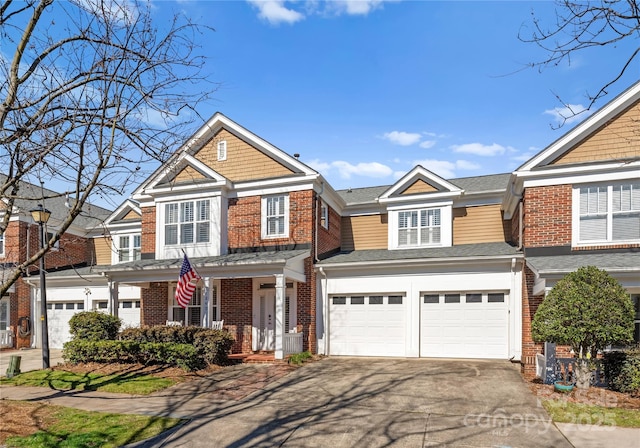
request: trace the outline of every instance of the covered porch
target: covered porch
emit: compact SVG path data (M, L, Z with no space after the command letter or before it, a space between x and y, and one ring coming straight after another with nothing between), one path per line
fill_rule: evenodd
M197 325L207 328L215 328L222 323L224 329L232 333L236 340L232 350L236 355L257 353L270 355L276 360L281 360L290 354L302 352L313 326L305 312L310 306L312 297L309 288L299 286L307 284L312 273L309 260L309 250L289 250L240 253L209 257L195 257L190 259L191 264L201 277L194 295L186 308L181 308L175 301L175 291L182 259L160 260L142 260L110 266L100 266L101 274L108 278L111 290L110 312L116 310L112 303L117 303L120 285L138 285L141 289L141 325L165 325L168 321L178 325Z

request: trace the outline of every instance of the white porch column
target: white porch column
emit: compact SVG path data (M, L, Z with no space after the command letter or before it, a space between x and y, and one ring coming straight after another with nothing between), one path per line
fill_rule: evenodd
M275 277L276 280L275 293L275 359L284 359L284 349L285 327L285 308L286 284L284 274L276 274Z
M109 314L118 317L119 299L119 283L111 280L108 283L109 293L108 310Z
M204 277L203 280L204 285L203 296L203 302L201 306L202 314L202 320L201 325L205 328L210 328L212 319L211 318L211 310L212 308L211 303L212 299L211 297L212 291L211 287L212 279L209 277Z

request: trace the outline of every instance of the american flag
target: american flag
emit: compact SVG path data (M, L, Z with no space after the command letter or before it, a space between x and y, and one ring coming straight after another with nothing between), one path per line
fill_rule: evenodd
M182 308L186 308L190 301L196 288L196 284L200 277L197 273L191 266L187 256L185 253L179 276L175 297L177 302ZM197 281L194 284L193 280Z

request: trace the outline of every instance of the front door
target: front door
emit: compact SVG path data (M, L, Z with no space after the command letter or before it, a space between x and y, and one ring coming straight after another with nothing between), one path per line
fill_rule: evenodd
M259 291L258 304L257 346L255 350L260 350L271 351L275 350L275 289L264 289Z

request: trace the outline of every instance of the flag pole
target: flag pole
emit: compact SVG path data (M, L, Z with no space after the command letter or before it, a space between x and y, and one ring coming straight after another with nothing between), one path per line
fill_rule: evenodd
M196 269L193 264L192 265L189 259L189 263L194 272L197 274L198 278L199 279L197 280L202 279L202 277ZM185 248L181 248L181 252L182 251L184 255L187 259L188 261L188 257L184 249Z

